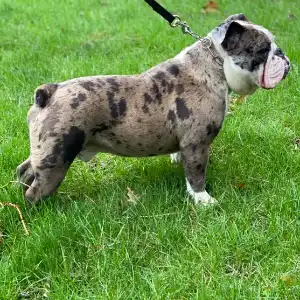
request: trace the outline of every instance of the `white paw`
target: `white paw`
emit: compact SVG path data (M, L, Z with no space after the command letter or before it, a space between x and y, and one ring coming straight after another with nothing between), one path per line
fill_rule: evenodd
M217 200L209 195L206 191L202 191L204 192L195 193L194 192L192 196L195 204L201 204L205 206L208 205L217 204Z
M171 163L180 163L182 162L181 153L179 152L175 153L173 153L170 155L171 161Z
M216 199L210 196L205 190L201 192L194 192L188 181L186 179L187 187L187 191L192 198L193 198L195 204L201 204L205 206L208 205L216 204L218 203Z

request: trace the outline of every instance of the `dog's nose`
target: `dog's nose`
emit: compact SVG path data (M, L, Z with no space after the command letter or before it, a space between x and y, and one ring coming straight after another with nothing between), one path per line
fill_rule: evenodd
M285 67L283 78L284 80L285 78L288 74L290 70L290 64L287 60L287 63Z

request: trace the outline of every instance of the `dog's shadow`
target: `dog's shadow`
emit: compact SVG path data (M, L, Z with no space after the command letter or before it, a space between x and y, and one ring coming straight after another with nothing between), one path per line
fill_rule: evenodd
M69 184L75 188L77 195L79 191L82 192L89 197L103 192L107 193L112 191L117 192L127 191L127 187L131 188L135 188L141 192L146 191L150 193L155 191L159 187L166 187L179 188L185 187L184 172L182 164L172 164L169 159L169 157L149 158L121 158L110 155L109 162L101 160L101 155L97 160L89 164L82 163L78 161L74 164L78 165L69 174L70 178L67 177L66 183L63 187L69 188ZM84 186L86 180L89 180L88 186L85 190ZM73 186L74 182L74 177L78 185ZM82 177L83 173L86 178ZM77 190L79 186L80 191Z

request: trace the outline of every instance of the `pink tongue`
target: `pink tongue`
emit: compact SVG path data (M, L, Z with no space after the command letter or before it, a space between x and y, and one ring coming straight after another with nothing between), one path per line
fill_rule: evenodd
M264 88L273 88L283 79L285 67L283 59L277 56L273 56L272 58L269 58L265 66L263 82L264 86Z

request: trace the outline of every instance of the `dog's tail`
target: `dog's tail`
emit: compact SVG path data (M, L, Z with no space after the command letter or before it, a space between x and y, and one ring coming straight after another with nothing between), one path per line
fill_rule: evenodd
M36 89L35 94L35 104L40 107L43 108L46 106L49 100L55 92L58 86L58 84L45 84Z

